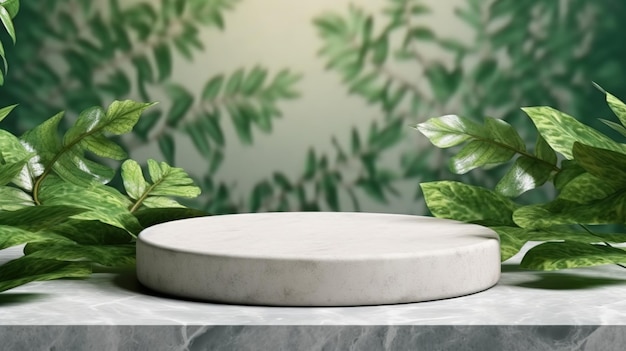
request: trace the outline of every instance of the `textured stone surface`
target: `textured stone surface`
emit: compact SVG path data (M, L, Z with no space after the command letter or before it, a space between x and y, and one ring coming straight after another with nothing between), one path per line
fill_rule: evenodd
M429 217L366 213L308 212L242 214L196 218L161 224L147 229L140 234L137 251L137 270L139 280L148 287L173 295L219 302L283 306L348 306L415 302L459 296L484 290L494 285L500 276L500 260L497 236L493 231L480 226Z

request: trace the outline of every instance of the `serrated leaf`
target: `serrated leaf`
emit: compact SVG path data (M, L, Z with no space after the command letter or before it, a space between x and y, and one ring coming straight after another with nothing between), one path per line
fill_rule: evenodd
M562 242L547 242L534 247L527 252L520 264L521 268L541 270L555 270L580 267L585 267L626 262L626 251L616 248L600 245L587 244L573 241L566 241Z
M73 216L72 218L88 220L97 220L127 230L128 232L136 235L141 228L139 224L128 209L132 204L127 198L112 187L93 182L87 186L81 186L58 179L59 178L48 177L42 187L39 196L39 200L42 205L53 206L59 205L76 207L90 210Z
M27 244L24 251L27 256L45 259L52 259L62 261L68 261L79 262L83 261L96 263L103 266L112 267L127 267L135 265L135 244L105 245L81 245L74 243L66 243L54 242L42 244L38 243Z
M626 153L626 146L615 142L603 134L590 127L585 125L568 115L552 108L543 106L544 107L528 107L522 109L533 121L539 132L550 146L568 159L573 159L572 149L575 142L579 142L587 145L610 150L622 153Z
M136 161L132 160L126 160L121 167L121 175L123 180L123 184L126 191L130 198L137 200L145 191L149 184L144 180L142 171L140 165Z
M454 219L459 221L476 223L491 226L514 226L515 224L512 219L512 213L520 206L508 198L493 191L480 187L474 186L452 181L439 181L435 182L428 182L420 184L427 205L432 214L440 218Z
M590 146L575 142L572 149L573 156L577 163L588 172L604 181L619 187L626 186L626 155L622 153Z
M177 203L161 199L154 199L145 204L146 200L152 197L173 196L192 198L200 195L200 188L194 185L194 182L182 168L172 167L164 162L158 162L149 158L148 163L148 169L151 180L151 182L144 181L142 172L135 175L137 182L139 177L145 182L146 186L140 194L136 197L137 201L132 205L131 212L138 210L143 205L150 207L162 206L171 207L176 207ZM134 161L128 161L124 162L132 165Z
M516 197L527 191L542 185L549 179L554 168L549 164L536 159L529 158L525 156L519 156L512 166L497 184L495 190L502 195L509 197Z
M90 264L79 262L69 262L47 259L43 259L35 257L24 256L1 265L0 273L0 291L5 291L24 284L35 281L41 281L58 279L63 278L87 278L91 273Z

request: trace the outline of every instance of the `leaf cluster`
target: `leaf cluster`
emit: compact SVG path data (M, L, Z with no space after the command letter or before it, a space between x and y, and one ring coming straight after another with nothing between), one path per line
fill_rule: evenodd
M416 126L436 147L443 148L462 146L451 159L451 169L459 174L480 167L511 164L494 190L452 181L422 182L421 187L430 211L436 216L489 226L500 235L502 260L506 260L514 255L529 241L544 242L528 250L520 264L525 268L550 270L606 264L622 264L626 262L626 251L613 245L626 242L626 233L594 233L588 226L593 225L626 224L623 202L626 198L626 144L616 141L597 130L554 108L542 106L522 108L537 129L537 141L532 151L528 151L514 127L501 120L486 117L484 125L475 124L472 120L454 115L433 118ZM539 187L550 182L557 194L554 198L544 203L523 204L515 200L523 193ZM621 123L602 120L622 135L626 135L626 104L613 95L605 92L608 105Z
M203 212L185 208L169 197L197 197L201 191L183 170L152 160L147 161L150 181L145 179L138 163L127 158L126 152L111 137L130 132L139 119L143 111L153 104L125 100L112 102L106 110L99 107L89 108L81 112L78 119L62 134L59 127L64 113L57 114L19 137L0 128L0 249L24 244L24 256L0 266L0 292L36 280L46 280L67 277L87 277L95 267L125 267L134 264L135 240L140 231L147 226L169 220L201 215ZM104 159L123 161L121 175L126 190L125 194L108 185L115 172ZM14 105L0 109L0 122L14 109Z

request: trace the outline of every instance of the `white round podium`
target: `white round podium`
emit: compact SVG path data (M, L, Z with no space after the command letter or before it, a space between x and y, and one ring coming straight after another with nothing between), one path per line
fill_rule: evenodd
M149 227L140 233L137 243L137 278L147 288L171 295L220 303L286 306L347 306L407 303L462 296L484 290L496 284L500 275L500 254L497 234L486 227L429 217L387 214L331 212L279 212L212 216L174 221Z

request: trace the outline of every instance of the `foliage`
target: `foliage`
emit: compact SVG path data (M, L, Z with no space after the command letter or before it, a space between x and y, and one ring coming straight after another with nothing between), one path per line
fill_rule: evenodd
M238 4L238 0L193 1L165 0L160 2L142 1L127 3L116 0L101 3L83 0L48 0L24 2L15 23L20 33L20 44L6 56L20 67L8 79L8 89L0 90L0 105L19 103L21 108L15 111L16 118L7 121L5 129L20 133L33 128L43 121L40 116L48 116L60 110L67 110L68 121L72 121L83 110L91 106L101 106L105 101L129 99L161 102L142 117L129 135L117 140L123 149L130 150L147 145L157 145L166 161L175 166L177 145L182 137L188 137L207 164L206 171L202 176L213 182L224 158L228 135L234 134L245 145L253 144L255 132L270 133L276 118L281 117L280 102L298 97L295 86L300 77L286 68L273 73L262 65L236 69L232 72L200 72L195 76L204 82L201 92L193 93L175 73L177 60L192 61L207 48L200 38L204 31L225 29L226 15ZM223 196L226 185L216 183L215 190L205 186L203 203L194 203L216 213L227 212L232 198Z
M67 129L61 129L64 112L57 114L28 130L19 137L5 129L0 129L0 250L23 244L23 256L0 265L0 292L34 281L64 278L80 278L89 276L94 268L106 269L133 265L135 260L135 241L140 231L147 226L170 220L202 215L205 212L184 208L169 196L193 198L200 194L200 190L182 169L148 160L148 169L152 182L145 181L139 165L131 159L123 163L122 179L126 189L126 195L109 185L115 174L110 162L127 159L127 153L116 141L116 137L131 132L146 109L155 104L116 99L107 108L91 107L84 109ZM19 7L19 0L0 1L0 18L14 41L15 33L7 14L14 17ZM6 123L6 118L18 105L11 105L0 109L0 122Z
M612 244L626 242L626 233L594 233L587 226L592 225L626 224L626 215L623 204L626 199L626 144L616 141L600 132L553 108L543 106L522 108L537 128L538 135L534 150L527 150L515 128L502 120L487 118L482 126L466 118L450 115L430 119L415 127L440 149L463 145L451 159L450 166L454 172L461 173L480 167L512 163L494 190L452 181L427 182L421 185L428 207L435 216L490 226L500 235L502 260L506 260L518 252L527 241L544 242L528 250L522 259L521 266L529 269L551 270L607 264L626 264L626 251ZM556 197L547 202L524 205L515 201L522 193L538 188L549 181L557 191ZM605 93L608 105L621 123L610 122L611 126L626 136L626 105L612 94Z
M0 266L0 292L36 280L46 280L67 277L84 277L89 275L94 267L121 267L135 264L135 238L145 226L168 220L203 215L201 211L186 209L182 212L171 207L182 207L167 196L192 197L199 195L200 190L183 170L149 160L148 165L151 182L146 181L138 164L132 160L126 160L122 167L122 176L126 190L126 195L107 185L115 173L105 162L97 160L93 155L114 160L126 159L126 152L109 137L128 133L138 121L143 111L152 105L125 100L115 101L105 110L99 107L85 109L72 126L60 138L57 131L63 114L59 113L19 137L0 129L0 191L2 198L0 205L0 249L25 244L23 256ZM3 119L14 106L2 111Z

